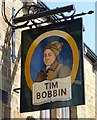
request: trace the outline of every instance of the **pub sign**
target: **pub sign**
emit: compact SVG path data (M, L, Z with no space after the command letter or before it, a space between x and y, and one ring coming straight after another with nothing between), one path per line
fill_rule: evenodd
M20 112L28 112L40 110L50 109L57 108L80 105L84 104L84 81L83 60L83 52L82 31L82 18L78 18L78 19L71 20L59 23L49 25L36 28L22 31L22 38L21 43L22 41L21 52L22 56L21 63L21 89L20 108Z

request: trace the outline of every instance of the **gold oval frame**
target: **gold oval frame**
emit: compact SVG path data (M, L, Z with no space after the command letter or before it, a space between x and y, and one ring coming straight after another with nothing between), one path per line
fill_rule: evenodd
M77 45L75 41L72 36L65 32L60 30L51 30L53 31L49 31L44 33L35 39L33 43L31 45L27 53L26 59L25 62L25 69L24 67L25 71L24 69L26 81L28 86L30 89L31 91L32 89L32 87L33 81L31 77L30 70L30 65L31 59L35 49L40 42L44 39L51 36L58 36L64 38L69 44L71 48L73 56L73 62L72 69L70 74L72 83L72 85L74 81L77 74L79 63L79 53Z

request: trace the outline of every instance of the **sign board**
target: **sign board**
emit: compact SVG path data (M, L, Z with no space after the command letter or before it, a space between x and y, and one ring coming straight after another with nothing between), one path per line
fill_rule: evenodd
M52 80L48 80L50 81L46 80L42 81L44 82L39 82L33 83L33 98L32 102L33 101L32 103L35 105L39 105L50 102L59 101L66 101L71 99L71 77L67 77L65 78L59 78Z
M82 32L82 17L77 19L63 22L40 27L39 28L26 30L22 32L22 44L21 48L22 56L21 67L22 65L21 80L21 92L20 107L20 111L23 112L29 112L39 110L58 108L62 107L80 105L84 104L84 82L83 61L83 53Z

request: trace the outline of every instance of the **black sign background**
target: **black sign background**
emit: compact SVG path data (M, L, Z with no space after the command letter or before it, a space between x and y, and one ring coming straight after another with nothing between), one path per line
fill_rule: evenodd
M34 111L47 109L58 108L69 106L72 106L81 105L85 103L84 94L84 79L83 62L83 50L82 33L82 18L77 19L73 20L72 20L60 23L50 25L41 27L39 28L22 31L22 36L21 43L22 41L21 52L22 57L21 62L21 89L20 106L20 112L29 112ZM72 85L72 99L68 101L59 102L61 101L54 102L48 103L47 103L40 105L33 105L32 102L32 92L30 88L28 87L27 82L25 75L25 62L28 52L29 49L31 45L37 37L38 37L42 34L48 31L52 31L50 30L59 30L64 31L73 37L77 45L79 52L79 65L77 74L75 78L75 82Z

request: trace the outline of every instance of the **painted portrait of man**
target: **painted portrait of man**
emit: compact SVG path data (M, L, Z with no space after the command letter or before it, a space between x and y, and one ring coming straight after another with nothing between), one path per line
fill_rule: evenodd
M82 38L82 19L76 19L76 20L66 23L56 26L56 28L49 28L49 25L45 30L43 29L31 30L23 31L22 34L22 62L21 92L21 112L26 111L32 111L48 109L52 109L62 107L72 106L77 105L84 104L84 82L83 59ZM62 97L67 97L68 93L67 90L70 88L65 84L65 80L67 83L68 79L66 78L70 78L70 82L72 99L70 99L71 97L70 95L68 100L64 98L63 102L61 99L60 99L56 97L56 100L52 98L52 101L55 101L54 102L50 102L51 98L50 97L47 101L46 99L48 93L50 89L50 92L56 89L56 91L61 89L65 91L65 87L66 88L66 96L64 91L64 96L60 96ZM36 93L40 93L39 98L41 97L41 99L37 99ZM51 85L51 83L53 83L53 87L49 86L46 85ZM36 91L36 85L38 86L37 89L39 91ZM37 104L35 100L34 102L34 98L38 100L37 101ZM46 101L40 101L44 99ZM60 95L62 94L57 94Z
M72 69L73 59L72 55L72 51L69 44L64 38L57 36L52 36L48 37L44 39L39 43L34 51L31 61L30 69L31 71L31 76L34 82L41 82L45 80L52 80L58 78L64 78L70 76L71 71Z
M66 65L59 63L58 58L59 55L62 49L63 44L62 42L54 41L53 42L46 44L44 48L44 54L43 56L44 66L38 74L36 80L38 82L40 82L46 80L52 80L56 78L64 78L70 75L70 68Z

